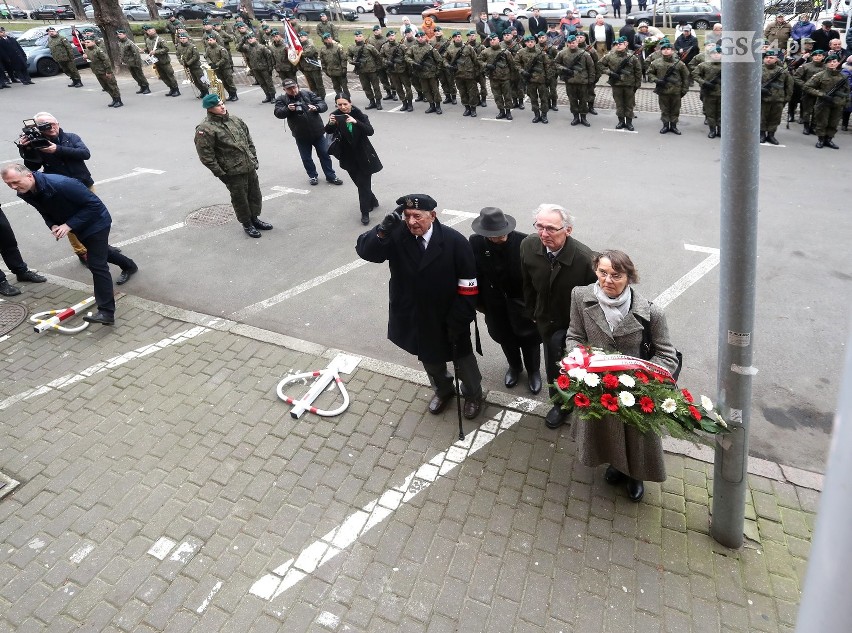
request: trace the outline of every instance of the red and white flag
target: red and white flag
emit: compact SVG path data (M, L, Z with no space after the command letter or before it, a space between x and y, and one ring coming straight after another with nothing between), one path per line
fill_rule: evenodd
M285 19L283 22L283 38L285 42L285 46L289 49L288 53L288 57L293 63L297 62L303 50L303 47L295 31L289 21Z

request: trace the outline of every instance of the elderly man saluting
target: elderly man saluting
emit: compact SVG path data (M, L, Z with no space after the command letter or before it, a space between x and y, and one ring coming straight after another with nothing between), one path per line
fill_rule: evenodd
M474 256L468 240L455 230L441 224L436 218L436 201L426 194L410 194L397 199L398 207L386 216L380 225L360 235L355 250L362 259L376 263L389 262L391 276L389 285L390 307L388 326L388 338L399 347L417 356L423 365L435 393L429 404L429 412L436 415L443 411L454 395L453 378L447 371L447 361L453 360L463 386L462 391L465 397L463 412L467 419L477 418L482 406L481 376L470 341L470 324L475 316L475 299L478 292Z

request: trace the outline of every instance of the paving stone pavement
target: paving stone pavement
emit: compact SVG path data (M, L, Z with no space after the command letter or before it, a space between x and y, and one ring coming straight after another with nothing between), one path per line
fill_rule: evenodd
M455 411L436 417L425 412L430 394L416 371L406 380L367 358L345 381L352 399L348 411L333 419L307 414L296 421L275 394L276 383L287 374L322 369L337 352L277 334L122 295L114 328L93 326L78 335L34 334L28 324L19 325L4 342L0 391L0 470L22 483L0 502L0 631L178 631L548 632L672 632L793 631L819 497L817 489L750 475L748 541L740 551L727 550L708 537L713 465L679 454L667 454L668 481L649 485L640 505L603 482L602 471L579 465L566 432L549 431L537 415L505 410L501 394L490 394L478 431L468 422L467 459L459 459ZM375 499L394 492L402 501L333 558L315 557L316 569L270 600L250 592L260 578L284 574L281 565L295 558L304 569L313 553L308 547L362 508L376 508ZM69 305L83 298L84 286L50 277L50 284L26 285L19 299L32 312ZM441 456L458 461L429 484L408 476ZM336 397L326 392L317 403L329 407Z

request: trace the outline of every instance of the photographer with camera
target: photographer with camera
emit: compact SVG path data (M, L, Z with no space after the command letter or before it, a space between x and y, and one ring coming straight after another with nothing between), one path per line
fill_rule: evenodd
M324 126L320 114L328 110L328 105L319 96L308 90L300 90L296 80L288 78L283 81L284 94L279 95L275 101L274 114L276 118L286 119L297 146L303 164L312 185L318 185L318 172L312 156L312 150L315 149L327 182L331 184L342 185L343 181L336 176L328 150L324 132Z

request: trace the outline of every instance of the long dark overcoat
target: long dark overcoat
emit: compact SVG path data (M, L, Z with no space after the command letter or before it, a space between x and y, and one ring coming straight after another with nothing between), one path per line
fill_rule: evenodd
M422 254L414 237L404 224L399 224L386 238L379 238L375 228L360 235L356 245L356 252L361 258L374 263L390 262L388 338L393 343L427 363L452 361L452 346L448 332L468 332L475 315L475 286L470 286L470 280L476 279L476 270L472 251L466 238L450 227L445 227L436 219L433 223L433 232L426 252ZM458 356L462 357L473 353L469 334L458 338Z
M325 131L329 133L339 132L341 140L341 154L339 161L341 168L347 171L366 172L373 174L382 170L383 166L377 154L368 137L375 133L367 115L354 106L349 114L358 122L354 123L350 132L344 120L347 116L337 109L332 113L339 122L335 124L330 123L325 126Z

